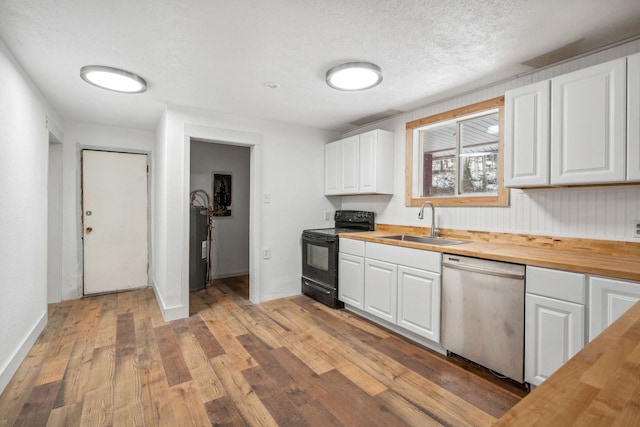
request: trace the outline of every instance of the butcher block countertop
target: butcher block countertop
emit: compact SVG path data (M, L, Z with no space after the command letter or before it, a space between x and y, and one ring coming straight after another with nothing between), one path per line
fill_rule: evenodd
M341 233L340 238L346 238L440 252L529 265L629 280L640 281L640 243L621 242L519 235L462 231L458 230L443 230L439 236L470 241L468 243L443 246L412 242L384 239L384 236L401 234L428 235L428 228L397 226L378 224L376 232Z
M640 302L638 302L610 326L496 422L495 426L640 426Z

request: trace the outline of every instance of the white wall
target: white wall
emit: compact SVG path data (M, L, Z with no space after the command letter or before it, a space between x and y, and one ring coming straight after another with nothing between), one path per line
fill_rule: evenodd
M83 295L82 283L83 275L83 265L81 231L81 175L80 162L82 149L100 149L110 151L115 151L141 153L151 153L154 146L155 137L153 132L81 123L67 122L65 126L65 132L63 140L63 167L62 186L63 190L62 213L63 222L62 233L62 281L61 298L65 300L78 298Z
M511 190L510 207L449 207L435 208L438 227L448 228L612 240L635 241L631 236L632 221L640 218L640 186L619 186L611 187L567 188L527 190ZM348 136L377 128L395 132L395 194L390 200L388 196L342 196L342 209L362 209L376 212L376 222L420 226L430 226L430 214L422 221L417 218L418 208L404 206L405 132L406 122L446 111L503 95L508 90L635 53L640 51L640 41L634 41L627 44L524 76L495 84L445 101L434 103L414 111L351 131L343 136Z
M0 142L2 150L0 157L0 185L2 193L0 200L0 296L0 394L46 324L47 318L47 182L49 139L48 122L60 122L55 114L7 49L0 40Z
M250 188L250 148L219 143L192 141L190 159L190 190L203 189L212 197L212 171L228 173L232 174L232 215L228 217L216 217L212 237L211 265L213 278L230 277L249 273L249 230Z
M250 205L251 223L250 259L252 300L261 301L300 294L301 256L300 236L302 229L331 226L333 221L324 221L324 211L332 212L335 208L331 201L324 197L324 144L340 136L332 132L257 119L169 107L158 128L158 139L154 159L165 172L164 176L154 176L157 193L154 208L155 212L166 211L166 218L157 217L154 240L157 244L154 263L157 267L164 260L171 260L163 271L156 269L154 276L154 285L166 319L188 315L188 234L189 172L190 146L188 138L223 141L251 147L251 186ZM271 248L271 259L263 261L259 255L263 247ZM270 193L271 203L262 203L262 193Z

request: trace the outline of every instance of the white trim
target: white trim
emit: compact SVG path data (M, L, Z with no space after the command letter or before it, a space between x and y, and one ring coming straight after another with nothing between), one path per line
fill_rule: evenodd
M2 393L33 346L48 322L48 313L46 310L41 316L39 320L22 343L10 358L9 360L0 372L0 394Z
M214 279L218 279L234 277L247 275L251 275L249 271L241 271L239 272L233 272L220 274L216 274L213 278Z
M262 301L261 288L261 262L260 251L261 245L260 232L262 181L262 134L193 124L184 123L183 148L183 167L184 171L183 194L183 230L189 230L189 216L188 211L189 207L190 159L190 143L192 138L200 140L213 141L226 144L250 147L250 186L249 255L249 298L251 302L258 303ZM189 297L189 241L188 234L186 231L183 235L182 266L182 284L181 288L182 302L188 314L182 317L188 317Z
M184 305L169 307L166 306L165 302L162 297L161 293L157 291L157 286L154 279L152 282L152 288L156 297L156 299L164 321L167 322L180 319L187 318L188 316L188 303L186 306L186 310ZM186 315L184 312L186 311Z

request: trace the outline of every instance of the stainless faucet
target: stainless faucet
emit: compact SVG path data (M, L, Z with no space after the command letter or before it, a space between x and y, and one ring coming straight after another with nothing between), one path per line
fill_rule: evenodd
M432 237L437 237L439 233L440 230L436 228L435 221L435 210L434 206L431 202L427 201L422 204L422 205L418 215L419 220L424 218L424 210L425 206L429 205L431 207L432 215L432 219L430 235Z

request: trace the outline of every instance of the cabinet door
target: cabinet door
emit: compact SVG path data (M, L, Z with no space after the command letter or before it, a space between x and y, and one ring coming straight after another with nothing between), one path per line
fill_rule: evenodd
M544 186L549 185L549 152L550 130L550 81L546 80L538 83L506 92L505 96L504 165L506 187L519 187Z
M364 293L365 311L387 321L395 324L397 317L397 265L377 260L365 259L365 289Z
M334 195L339 194L341 186L341 163L341 141L330 143L325 145L325 195Z
M621 182L626 179L626 57L557 77L551 80L552 103L551 108L551 185Z
M525 381L536 386L540 384L575 354L584 347L584 329L585 317L583 305L568 302L530 294L526 294L525 323Z
M640 181L640 53L628 57L628 92L627 101L628 105L627 116L627 181Z
M440 302L441 298L440 275L435 273L403 266L398 266L398 325L419 335L436 342L440 342Z
M378 161L377 157L378 153L377 146L377 131L371 131L360 135L360 160L359 171L360 175L359 190L362 193L375 193L377 189L377 165Z
M354 194L359 192L359 136L354 136L341 140L341 150L340 179L341 183L340 192L342 194Z
M640 300L640 283L599 277L589 277L590 306L589 313L589 340L592 340L617 319L633 305Z
M338 268L339 273L338 284L338 299L346 304L350 305L359 309L364 309L364 258L348 254L340 253Z

